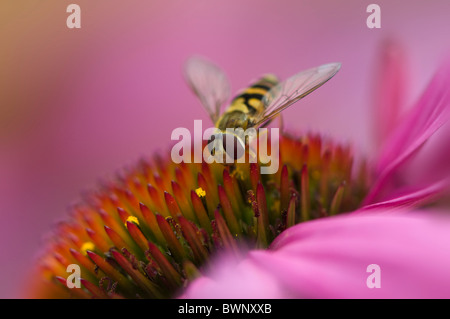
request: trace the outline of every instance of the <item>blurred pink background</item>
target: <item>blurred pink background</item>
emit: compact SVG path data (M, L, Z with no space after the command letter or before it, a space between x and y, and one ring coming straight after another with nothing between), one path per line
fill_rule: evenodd
M155 151L169 150L171 131L177 127L193 128L193 119L208 120L204 110L185 84L181 73L183 61L192 54L201 54L213 60L227 72L235 92L263 73L272 72L284 78L304 69L325 63L337 61L344 63L338 75L318 91L285 112L286 126L293 130L311 129L323 131L343 141L353 141L362 152L369 154L373 152L370 120L379 44L386 38L396 39L405 47L411 67L407 103L417 98L443 58L450 53L449 1L364 1L360 0L272 1L214 1L74 0L82 9L82 29L70 29L66 27L68 1L22 0L18 1L2 1L0 5L0 107L0 212L2 228L0 232L0 298L20 297L33 264L33 259L41 247L43 235L49 231L54 222L65 217L67 205L78 199L82 190L94 187L99 178L111 176L117 169ZM368 29L366 25L366 7L374 2L381 6L381 29Z

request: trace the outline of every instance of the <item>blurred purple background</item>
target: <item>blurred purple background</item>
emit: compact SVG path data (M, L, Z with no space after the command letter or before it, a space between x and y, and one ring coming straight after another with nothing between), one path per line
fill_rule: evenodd
M284 79L303 69L338 60L344 64L338 75L317 92L285 112L286 127L295 131L307 129L319 130L345 141L353 141L358 148L367 154L373 152L370 120L378 54L381 43L387 38L397 40L405 47L411 67L407 102L413 102L450 49L449 1L375 1L381 8L381 29L368 29L366 25L366 7L374 1L349 0L283 1L214 1L74 0L82 8L82 29L71 30L66 27L68 1L21 0L16 2L4 1L0 4L0 148L0 212L2 228L0 232L0 298L20 297L33 264L33 259L42 244L42 238L54 222L65 217L67 205L77 199L82 190L93 187L99 178L111 176L117 169L131 163L141 156L169 149L171 131L177 127L193 128L193 119L208 120L205 112L185 84L181 73L183 63L191 54L201 54L213 60L227 72L235 92L263 73L272 72Z

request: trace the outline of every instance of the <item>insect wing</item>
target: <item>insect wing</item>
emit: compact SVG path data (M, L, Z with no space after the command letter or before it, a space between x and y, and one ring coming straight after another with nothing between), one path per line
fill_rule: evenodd
M338 63L330 63L332 64L327 64L301 72L280 83L272 88L262 99L261 103L263 103L265 108L263 112L256 117L254 125L259 126L270 120L282 111L291 105L312 92L321 86L335 75L339 70L342 64Z
M224 72L217 66L211 62L201 57L192 57L185 63L185 77L190 87L197 96L215 124L218 119L220 114L220 109L224 102L228 100L230 93L230 85Z

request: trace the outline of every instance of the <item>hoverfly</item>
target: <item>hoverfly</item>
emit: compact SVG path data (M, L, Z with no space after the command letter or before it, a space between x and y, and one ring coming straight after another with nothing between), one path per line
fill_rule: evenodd
M230 85L224 72L217 66L204 58L192 57L185 63L185 76L189 85L208 113L219 133L212 135L208 145L211 145L211 141L218 139L214 145L216 151L218 144L224 157L228 154L235 160L242 157L249 141L234 133L230 133L228 129L239 129L258 128L266 126L278 115L288 107L320 87L337 73L341 67L341 63L332 63L323 65L303 71L280 83L274 75L265 75L238 94L221 113L222 105L228 100L230 93Z

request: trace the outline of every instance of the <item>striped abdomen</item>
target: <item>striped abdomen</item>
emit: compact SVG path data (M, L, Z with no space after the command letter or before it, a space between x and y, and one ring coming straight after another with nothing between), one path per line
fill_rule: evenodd
M230 105L223 114L216 124L219 129L224 130L227 128L232 128L241 127L245 129L247 128L249 123L254 116L264 111L264 106L261 102L264 95L274 86L279 83L276 77L272 75L266 75L245 90L233 99Z

